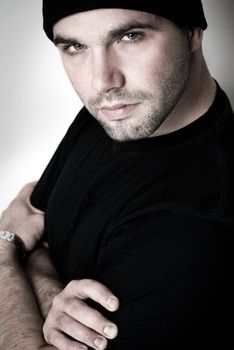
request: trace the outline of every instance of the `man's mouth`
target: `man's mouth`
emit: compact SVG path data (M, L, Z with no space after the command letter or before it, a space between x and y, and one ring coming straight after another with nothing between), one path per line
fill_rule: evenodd
M104 106L99 109L100 113L106 118L110 119L111 120L120 120L125 118L132 112L136 109L139 104L140 103L128 103L130 104L124 103L120 103L122 104L106 105Z

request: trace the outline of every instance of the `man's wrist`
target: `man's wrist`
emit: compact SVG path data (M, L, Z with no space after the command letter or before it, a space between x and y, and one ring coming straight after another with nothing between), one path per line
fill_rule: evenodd
M12 254L13 250L15 255L16 252L18 256L21 261L24 261L28 253L24 244L24 243L21 238L14 233L9 231L3 230L1 231L0 232L0 248L2 252L3 248L5 250L7 250L6 254Z
M18 260L16 248L11 242L3 241L5 240L0 240L0 265L5 265L9 266L12 264L14 265L16 260Z

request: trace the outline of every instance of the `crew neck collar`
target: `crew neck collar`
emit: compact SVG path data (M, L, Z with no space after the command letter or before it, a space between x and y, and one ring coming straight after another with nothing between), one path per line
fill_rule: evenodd
M153 137L124 142L114 141L113 142L114 149L121 149L137 151L142 152L152 151L159 148L176 144L199 133L203 130L211 126L214 122L219 116L221 112L226 101L226 95L220 87L216 81L217 87L216 95L212 105L210 107L207 112L197 119L189 124L177 130L170 133Z

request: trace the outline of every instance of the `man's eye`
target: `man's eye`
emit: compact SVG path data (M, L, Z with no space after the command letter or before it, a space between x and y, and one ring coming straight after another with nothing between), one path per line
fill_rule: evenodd
M130 32L122 36L120 40L118 41L130 42L131 42L131 43L142 39L144 35L142 32Z
M76 54L84 48L84 45L83 45L76 43L76 44L64 46L63 49L64 52L71 55Z

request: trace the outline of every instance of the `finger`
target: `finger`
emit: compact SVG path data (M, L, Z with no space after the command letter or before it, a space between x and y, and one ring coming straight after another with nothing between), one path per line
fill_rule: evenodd
M26 198L31 195L31 194L35 187L37 183L37 181L35 181L25 184L19 192L18 195L18 197L22 198Z
M67 336L59 331L55 329L52 331L51 331L49 335L45 335L45 339L47 343L56 347L57 349L62 350L66 349L67 350L88 350L88 347L85 345L71 339Z
M115 311L118 309L119 305L119 301L117 297L105 286L97 281L89 279L78 280L74 280L69 283L68 287L73 295L74 295L80 299L84 300L89 298L95 301L110 311Z
M64 312L68 315L70 315L73 319L78 321L87 327L104 336L110 339L112 339L116 337L118 333L118 329L116 325L107 319L98 311L94 309L89 306L84 302L80 300L74 299L69 299L64 305Z
M107 345L107 340L103 337L87 327L79 322L75 321L74 319L67 315L63 313L58 316L56 322L56 326L62 331L74 339L89 346L90 347L96 350L102 350L106 349Z

